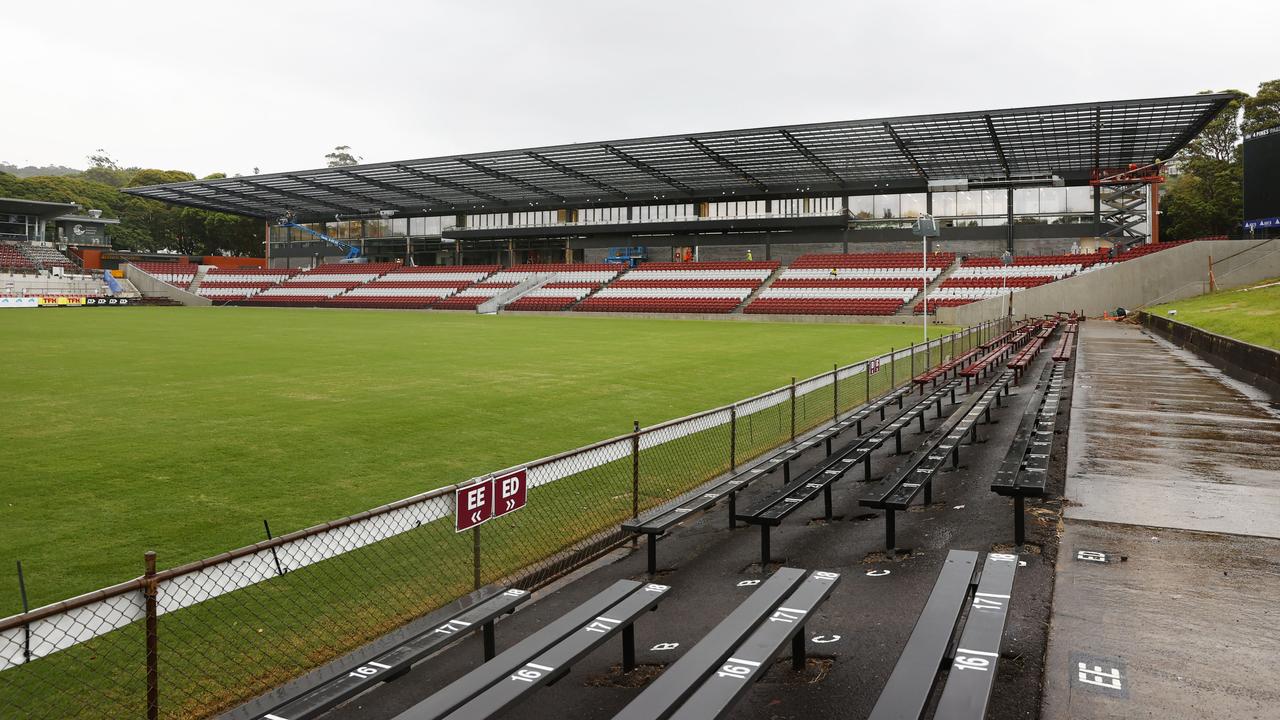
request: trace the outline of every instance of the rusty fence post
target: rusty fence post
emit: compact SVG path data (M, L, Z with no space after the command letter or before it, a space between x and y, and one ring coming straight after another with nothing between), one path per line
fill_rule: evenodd
M793 375L790 386L790 439L793 444L796 438L796 379Z
M144 554L144 582L143 589L145 604L145 640L147 711L147 720L158 720L159 715L158 626L158 612L157 605L158 585L155 579L156 571L156 552L147 550Z
M839 400L839 393L838 384L839 380L838 375L838 364L833 364L833 371L832 375L833 381L833 422L838 420L840 411Z
M639 463L640 441L640 425L638 419L633 422L632 447L632 490L633 498L632 507L633 512L632 519L638 518L638 513L639 501L638 497L639 491Z
M23 615L30 611L26 590L24 574L21 560L17 560L16 563L19 588ZM30 646L30 624L23 624L23 663L29 663L31 659Z
M730 469L731 473L736 473L736 448L737 418L736 405L730 405L730 430L731 434L730 441Z
M871 360L869 360L864 363L864 372L863 370L865 385L865 395L864 404L870 402L870 376Z

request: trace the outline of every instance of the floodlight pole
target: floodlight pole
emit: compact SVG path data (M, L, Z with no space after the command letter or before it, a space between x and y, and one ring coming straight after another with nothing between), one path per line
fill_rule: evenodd
M928 340L928 309L927 288L928 284L927 263L927 250L928 236L922 236L922 290L923 302L922 329L925 343L927 344Z
M913 227L913 233L922 238L922 274L921 278L923 302L922 329L924 337L924 343L928 344L928 312L927 289L929 283L928 272L928 237L938 237L938 230L934 219L930 214L926 213L919 217Z

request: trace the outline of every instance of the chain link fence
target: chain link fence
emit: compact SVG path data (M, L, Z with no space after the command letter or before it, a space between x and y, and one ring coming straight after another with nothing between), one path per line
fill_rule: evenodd
M730 405L633 432L523 465L528 481L528 505L494 522L455 533L455 492L461 483L176 568L155 571L155 556L148 553L144 575L116 586L0 620L0 718L206 718L224 712L489 584L535 589L628 539L619 523L697 492L700 487L819 427L1004 331L1003 323L989 323L806 379Z

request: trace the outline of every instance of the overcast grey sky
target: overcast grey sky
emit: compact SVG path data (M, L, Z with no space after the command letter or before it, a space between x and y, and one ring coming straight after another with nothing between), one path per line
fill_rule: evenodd
M1280 77L1275 31L1280 24L1280 2L1149 0L781 2L677 2L321 1L225 0L211 4L153 0L68 2L46 1L9 3L3 11L6 64L0 120L0 161L84 167L85 156L101 146L124 165L234 174L318 168L329 148L346 143L368 162L628 137L858 118L1194 93L1203 89L1255 89L1259 82Z

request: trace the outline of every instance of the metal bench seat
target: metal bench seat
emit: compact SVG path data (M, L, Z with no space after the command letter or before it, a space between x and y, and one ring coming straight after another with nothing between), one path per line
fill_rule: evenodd
M622 523L621 528L627 532L647 535L647 566L649 574L657 573L656 540L668 530L694 514L709 509L727 497L729 501L730 528L736 527L736 494L758 478L771 473L781 466L784 470L784 486L790 484L789 462L803 452L825 442L827 455L832 455L832 439L852 427L859 436L863 435L863 424L878 413L882 422L885 418L886 408L895 403L902 407L904 399L910 392L910 388L903 386L863 406L851 414L803 441L789 446L747 468L709 486L694 496L656 510L634 520Z
M515 703L523 697L565 674L573 663L610 638L621 632L623 636L623 665L629 671L634 665L634 621L656 606L669 590L668 586L620 579L604 590L548 624L495 657L397 716L395 720L433 720L446 717L456 720L488 717Z
M1025 497L1044 495L1053 439L1060 414L1069 407L1071 388L1065 377L1065 364L1054 363L1045 367L1023 414L1012 444L1001 465L991 486L993 492L1014 498L1015 543L1022 544L1025 539Z
M616 715L614 720L661 720L673 718L704 720L728 716L734 703L750 688L752 682L765 674L783 647L792 643L792 668L803 668L805 660L805 621L829 596L841 577L836 573L784 567L779 569L709 633Z
M942 418L942 402L949 394L954 405L954 392L960 381L952 380L916 402L881 427L869 430L781 489L744 514L738 515L737 519L761 527L761 564L767 564L770 559L770 528L781 524L784 518L821 493L825 500L825 516L830 520L832 512L831 485L842 478L859 463L863 463L865 480L870 480L870 462L872 452L886 443L891 436L896 439L897 449L901 453L901 431L918 419L923 432L925 414L931 405L937 407L938 416Z
M981 720L985 715L995 677L1018 556L1010 554L987 553L979 582L973 582L979 554L973 551L951 550L904 649L873 709L869 720L918 720L924 716L934 689L945 668L949 672L933 717L951 720ZM954 653L948 652L967 603L970 608Z
M886 522L886 548L895 548L895 511L905 510L918 494L924 491L926 504L932 501L932 481L950 456L954 467L958 465L961 442L966 434L971 435L971 444L977 441L977 423L983 416L990 422L990 407L1003 394L1008 395L1008 388L1014 377L1014 372L1006 369L983 391L973 395L941 425L933 431L911 456L880 482L870 487L860 501L860 505L884 510Z
M421 633L332 679L275 707L271 711L258 716L259 720L306 720L317 717L334 707L380 683L392 680L403 675L416 663L479 628L484 632L484 660L492 659L494 654L494 621L501 616L512 612L531 597L527 590L511 588L490 596L450 617L447 621L425 632Z

